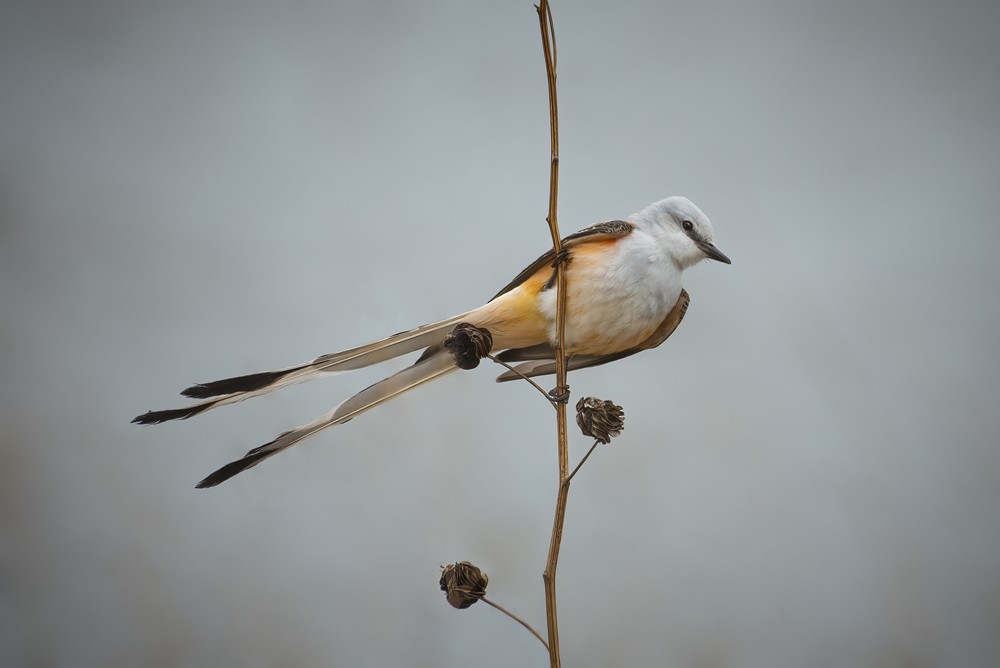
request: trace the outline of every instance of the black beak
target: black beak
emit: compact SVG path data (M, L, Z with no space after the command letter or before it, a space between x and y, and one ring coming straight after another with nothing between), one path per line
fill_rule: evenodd
M708 258L719 261L726 264L731 264L731 260L720 250L712 243L705 241L696 240L695 242Z

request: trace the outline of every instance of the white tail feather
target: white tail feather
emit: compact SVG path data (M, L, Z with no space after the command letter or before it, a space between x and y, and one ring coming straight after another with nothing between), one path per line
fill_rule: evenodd
M341 424L382 403L398 396L425 383L440 377L458 368L451 354L446 352L440 352L376 383L343 402L325 415L307 424L285 432L272 441L249 451L246 456L221 468L198 483L197 488L212 487L313 435L333 425Z
M363 346L321 356L307 363L282 369L215 381L196 385L186 389L182 395L205 400L181 408L147 412L133 419L133 423L156 424L175 419L186 419L212 409L266 394L287 386L315 379L320 376L366 367L442 342L450 330L469 314L462 314L448 319L409 330Z

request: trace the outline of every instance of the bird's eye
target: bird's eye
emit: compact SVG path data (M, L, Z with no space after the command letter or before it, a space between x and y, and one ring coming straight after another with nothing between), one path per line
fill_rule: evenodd
M685 231L690 231L692 230L694 226L691 220L685 220L682 222L682 226Z

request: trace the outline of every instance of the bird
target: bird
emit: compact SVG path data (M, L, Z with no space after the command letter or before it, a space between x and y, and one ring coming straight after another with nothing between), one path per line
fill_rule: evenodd
M343 423L376 406L460 368L461 362L445 345L446 339L459 324L487 331L497 358L510 368L496 379L500 382L555 373L557 291L556 266L562 262L567 290L564 337L568 371L605 364L658 346L673 333L685 315L691 299L682 284L682 273L706 258L731 265L731 260L716 246L712 224L704 212L686 197L672 196L653 203L625 219L599 222L562 238L560 255L551 248L518 274L485 305L452 317L408 330L368 344L325 355L299 365L193 385L180 394L197 402L185 407L142 413L131 422L146 425L182 419L322 376L362 368L423 349L418 359L411 365L357 393L316 420L283 433L202 479L196 488L213 487L326 428Z

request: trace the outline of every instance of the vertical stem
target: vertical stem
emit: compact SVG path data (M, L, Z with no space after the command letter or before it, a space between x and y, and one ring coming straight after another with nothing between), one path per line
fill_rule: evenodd
M543 573L550 668L557 668L561 666L558 631L556 597L556 574L569 487L568 468L567 412L565 403L557 403L557 419L559 485L552 531L546 566ZM557 207L559 160L558 137L558 111L556 90L555 53L555 36L548 0L540 0L540 4L536 7L539 19L546 70L549 106L551 149L549 206L547 220L555 252L558 258L562 249L557 220ZM562 394L568 393L565 347L566 292L564 262L557 262L555 267L557 296L556 329L556 391Z

